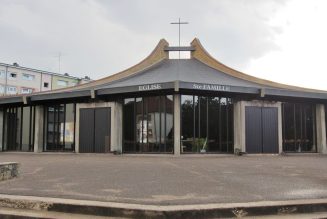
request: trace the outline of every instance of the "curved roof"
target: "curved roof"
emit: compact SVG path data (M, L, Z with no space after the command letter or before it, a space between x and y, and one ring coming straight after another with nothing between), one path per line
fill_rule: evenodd
M173 89L177 91L180 89L192 89L230 92L247 93L262 95L298 97L317 99L327 99L327 91L304 88L282 84L254 77L238 71L227 66L216 60L204 49L199 40L196 37L191 43L191 47L170 47L167 41L162 39L148 57L136 65L123 71L95 81L73 87L45 92L34 93L26 95L21 95L5 97L0 98L0 104L4 104L43 100L52 99L60 99L80 97L93 97L96 95L103 95L107 94L146 91L154 89ZM191 59L169 59L169 50L175 51L182 50L191 51ZM155 85L151 87L139 87L145 85Z
M263 87L260 84L245 80L234 77L223 72L215 69L203 63L196 59L166 59L162 60L155 65L150 68L131 76L109 83L107 83L97 88L99 89L104 88L118 87L138 85L146 84L163 83L178 81L197 83L213 84L226 85L237 86L254 87L252 86Z

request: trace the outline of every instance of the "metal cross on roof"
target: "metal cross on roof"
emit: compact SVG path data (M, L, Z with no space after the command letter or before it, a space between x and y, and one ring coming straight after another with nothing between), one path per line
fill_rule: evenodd
M180 48L180 41L181 29L181 25L184 24L190 24L187 22L181 22L181 19L179 18L178 22L172 22L169 24L178 24L179 30L179 45L178 45ZM179 52L179 59L180 57L180 50Z

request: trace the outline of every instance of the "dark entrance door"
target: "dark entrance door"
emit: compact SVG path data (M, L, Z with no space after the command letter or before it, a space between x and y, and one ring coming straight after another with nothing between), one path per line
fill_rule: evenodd
M110 108L88 108L84 109L80 109L80 116L79 149L79 153L104 153L110 151L110 123L111 125L110 112L111 112Z
M246 153L278 153L278 107L245 107L246 137Z
M80 125L79 132L79 152L84 153L90 153L94 152L94 109L80 109L80 122L79 127Z
M16 141L17 139L17 124L18 126L17 112L8 112L7 115L7 150L9 151L14 150L18 150ZM13 109L12 111L14 111Z

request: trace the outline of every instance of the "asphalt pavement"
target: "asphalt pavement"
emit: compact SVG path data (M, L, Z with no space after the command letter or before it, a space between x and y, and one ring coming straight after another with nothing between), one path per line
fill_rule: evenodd
M274 155L240 156L211 156L203 155L193 156L186 155L175 157L170 155L148 156L115 155L107 154L37 153L7 153L0 153L0 162L7 162L11 161L21 163L21 172L19 178L0 182L0 194L48 197L141 204L180 205L193 204L254 202L259 201L270 201L327 198L327 156L317 154L288 156Z

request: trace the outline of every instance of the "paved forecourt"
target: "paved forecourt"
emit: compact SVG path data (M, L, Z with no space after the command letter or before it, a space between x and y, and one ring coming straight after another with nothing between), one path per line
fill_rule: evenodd
M166 156L143 156L127 155L119 156L104 154L60 154L4 153L0 153L0 162L7 162L12 161L21 163L21 172L18 178L0 182L0 194L27 196L35 196L86 200L155 205L183 205L217 203L235 203L248 202L327 198L327 156L321 155L301 155L283 156L273 155L243 156L201 156L185 155L180 157Z

